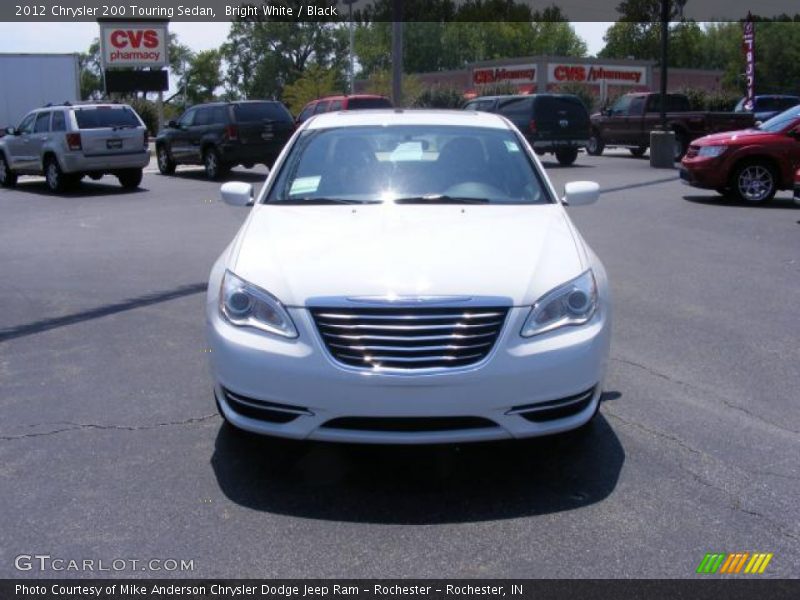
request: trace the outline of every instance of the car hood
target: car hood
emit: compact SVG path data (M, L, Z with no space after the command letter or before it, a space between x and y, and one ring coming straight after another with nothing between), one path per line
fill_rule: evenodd
M740 130L723 132L712 134L699 138L691 143L695 145L717 145L735 143L752 143L759 141L755 138L762 138L766 139L776 135L772 133L752 128Z
M569 221L560 205L508 206L430 205L426 206L385 204L360 206L295 206L255 205L228 265L237 275L277 296L287 306L305 306L321 298L365 296L492 296L498 304L529 305L547 291L579 275L586 269Z

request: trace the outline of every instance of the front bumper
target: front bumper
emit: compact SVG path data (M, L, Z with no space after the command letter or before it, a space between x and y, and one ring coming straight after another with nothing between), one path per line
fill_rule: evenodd
M353 370L334 361L324 347L310 313L304 309L289 309L300 334L297 339L289 340L230 325L220 317L215 305L208 305L208 330L216 397L226 418L239 428L263 434L300 439L370 443L440 443L512 439L556 433L576 428L587 422L597 409L607 366L610 341L610 319L607 310L600 310L590 323L526 339L518 335L530 308L512 308L494 349L485 360L475 366L423 374L392 374ZM242 403L229 402L227 392L246 403L298 412L288 422L253 417L259 413L242 409ZM563 410L553 418L531 420L533 406L562 400L576 408ZM411 427L370 428L378 420L412 423ZM427 426L416 429L413 424L425 420ZM464 425L481 420L483 426ZM430 422L448 424L431 428Z
M684 159L679 170L679 176L682 183L695 187L707 189L718 189L727 186L727 170L724 169L720 161L716 160L708 160Z

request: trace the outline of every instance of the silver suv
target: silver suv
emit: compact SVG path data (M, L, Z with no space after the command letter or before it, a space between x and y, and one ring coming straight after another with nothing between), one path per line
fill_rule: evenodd
M19 174L44 175L51 191L60 192L78 184L84 175L96 180L108 173L117 177L123 187L131 189L138 187L142 179L142 170L149 162L148 133L140 117L130 106L123 104L48 105L32 111L23 118L18 127L5 129L6 136L0 137L0 185L7 187L15 185Z

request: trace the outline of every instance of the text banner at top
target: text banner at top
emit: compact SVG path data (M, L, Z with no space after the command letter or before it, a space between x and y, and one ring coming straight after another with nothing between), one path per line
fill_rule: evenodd
M393 21L393 0L354 0L351 5L348 0L253 0L249 1L229 0L44 0L29 2L11 0L0 2L0 22L55 22L94 21L98 19L165 19L188 22L233 21L237 20L348 21L352 10L353 21ZM555 14L570 21L615 21L619 19L619 0L522 0L476 3L463 0L401 0L403 21L412 22L466 21L472 22L549 20ZM741 21L750 13L757 18L791 18L800 24L800 6L796 0L772 0L767 3L741 0L668 0L672 3L671 20L689 19L697 21Z

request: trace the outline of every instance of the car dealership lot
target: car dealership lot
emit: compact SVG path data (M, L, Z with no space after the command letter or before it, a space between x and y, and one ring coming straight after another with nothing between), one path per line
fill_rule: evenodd
M691 577L706 552L774 552L766 576L797 576L800 512L797 458L800 453L800 319L800 210L783 191L769 207L743 206L679 184L676 171L650 169L646 161L615 150L597 159L581 154L572 168L545 161L557 188L574 179L595 179L606 192L595 206L570 209L578 227L608 268L615 300L612 360L600 417L588 439L550 439L511 444L409 448L288 443L232 436L221 424L213 405L204 336L203 293L211 264L236 231L247 212L218 202L218 188L197 169L183 169L173 178L147 172L140 191L124 191L109 177L63 196L49 195L42 179L22 178L16 190L0 190L0 412L0 499L5 543L0 548L0 576L41 576L38 571L17 572L13 561L18 554L45 554L66 559L193 559L193 572L144 572L140 575L304 577ZM230 177L260 184L264 171L237 171ZM80 573L47 571L48 577Z

